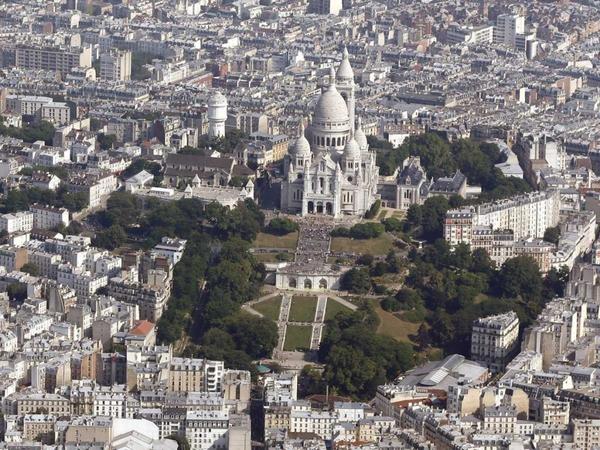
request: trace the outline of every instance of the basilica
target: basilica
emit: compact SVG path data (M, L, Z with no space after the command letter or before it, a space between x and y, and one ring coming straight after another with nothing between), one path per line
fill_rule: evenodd
M375 153L369 150L366 136L361 127L361 121L355 119L355 95L354 74L348 58L348 51L344 49L343 59L337 71L332 68L329 77L329 84L319 97L311 120L306 130L301 120L299 137L291 147L284 163L284 179L281 186L281 210L292 213L299 213L303 216L321 214L337 217L344 215L363 215L377 199L378 171Z

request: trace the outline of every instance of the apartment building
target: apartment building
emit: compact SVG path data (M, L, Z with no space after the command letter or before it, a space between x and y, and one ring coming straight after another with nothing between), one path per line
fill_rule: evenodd
M21 415L30 414L36 414L41 410L45 410L47 414L59 416L70 414L70 400L58 394L48 393L33 393L31 394L16 394L5 407L5 413Z
M229 428L229 416L227 412L207 411L188 411L186 412L185 425L185 435L192 449L197 450L222 449L227 448L227 436Z
M100 79L104 80L119 81L127 81L131 79L131 75L132 53L129 51L125 51L114 49L111 50L100 55Z
M547 242L542 239L530 238L522 239L514 243L514 256L526 256L536 261L537 264L541 273L546 273L552 268L553 254L556 249L554 244Z
M452 247L460 243L472 244L474 227L488 227L492 229L512 230L515 240L531 237L539 238L543 236L546 229L558 225L559 218L560 197L558 191L548 190L522 195L507 199L470 207L448 210L444 225L444 236Z
M119 278L112 278L108 286L108 294L118 300L127 303L138 305L140 313L140 319L149 321L156 323L162 315L166 307L170 292L168 289L150 287L139 283L131 283Z
M54 443L54 429L57 417L53 415L39 414L28 414L23 417L23 438L28 441L39 441L45 444L50 444Z
M40 116L41 120L49 121L56 126L68 125L71 121L71 109L67 103L61 102L52 102L42 106L40 112Z
M39 204L30 205L30 211L33 215L33 227L40 229L54 229L60 226L68 226L70 222L69 215L69 211L65 208L58 208Z
M83 268L75 267L69 264L61 264L57 269L57 277L56 279L59 284L63 284L74 289L78 297L86 298L95 293L100 288L108 284L108 279L106 275L95 275L87 271Z
M18 45L15 49L15 66L19 68L37 70L43 70L66 73L73 68L82 67L91 67L92 63L91 58L92 54L90 46L78 47L61 47L30 45Z
M0 266L2 266L8 271L20 270L22 266L28 262L27 251L25 248L21 248L15 247L8 245L2 245L0 248Z
M503 370L517 348L518 342L519 320L515 312L511 311L507 313L477 319L473 322L471 340L471 358L475 361L479 362L487 366L493 374Z
M131 414L128 414L127 401L127 394L124 392L118 392L110 391L108 392L101 392L96 395L93 401L93 415L117 418L131 418Z
M53 101L52 97L40 96L16 95L8 95L6 98L6 107L7 111L22 115L38 116L41 109L44 105L52 103Z
M0 216L0 230L5 231L9 234L17 232L27 232L31 231L34 226L34 216L32 212L23 211L14 213L4 214Z
M330 440L333 435L333 427L338 420L337 413L330 411L325 411L297 409L292 406L290 417L290 426L289 431L295 433L313 433L318 435L321 439Z
M169 368L169 390L173 391L194 392L220 392L224 370L224 365L222 361L215 361L193 358L186 358L172 357Z
M497 17L493 32L493 39L494 43L498 43L512 47L516 47L517 41L517 35L523 35L525 31L525 20L524 16L513 14L502 14Z
M493 40L494 27L490 25L484 25L473 27L455 25L450 27L446 33L446 41L450 44L490 44Z
M600 420L596 419L573 419L573 442L577 448L590 449L600 447Z
M471 251L480 248L485 249L491 260L495 262L497 266L501 266L506 260L514 256L514 234L512 230L498 229L494 229L489 226L477 226L472 228L471 233ZM461 221L458 216L454 220Z
M89 207L93 208L101 205L102 199L116 190L118 186L117 178L112 173L99 173L97 174L78 174L71 177L67 183L68 190L72 192L82 192L87 194L89 199Z

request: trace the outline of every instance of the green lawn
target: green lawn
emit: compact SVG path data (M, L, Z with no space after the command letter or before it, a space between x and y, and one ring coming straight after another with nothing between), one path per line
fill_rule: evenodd
M317 298L313 296L306 296L294 295L292 299L289 316L288 320L294 322L313 322L315 315L317 302Z
M350 252L358 254L386 255L393 246L393 239L389 234L385 233L380 236L380 237L372 239L366 239L362 240L342 237L333 237L331 244L331 250L335 252Z
M297 244L298 236L298 232L293 232L286 235L280 236L275 235L261 232L257 236L255 240L252 245L252 247L257 248L274 248L295 249Z
M267 299L261 302L254 304L252 308L264 315L267 318L276 321L279 317L280 308L281 304L282 297L279 295L272 298Z
M350 309L343 305L335 299L329 298L328 297L325 316L325 320L329 320L334 318L339 312L350 312Z
M382 309L379 304L379 299L371 299L370 301L374 307L375 311L380 319L380 323L377 329L377 333L380 334L389 336L399 341L411 341L409 336L417 333L420 323L413 323L403 320L396 315Z
M312 334L312 327L310 326L288 325L286 331L286 336L284 346L284 351L304 350L308 350L310 347L310 341Z

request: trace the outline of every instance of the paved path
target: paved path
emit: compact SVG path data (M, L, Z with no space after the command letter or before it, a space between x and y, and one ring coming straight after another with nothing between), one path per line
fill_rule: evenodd
M315 317L313 322L318 323L320 323L324 322L327 300L327 296L325 295L320 294L319 296L318 294L318 300L315 313Z
M290 309L292 296L286 293L283 293L282 298L280 312L277 324L278 328L278 350L283 351L284 349L285 340L287 328L287 323L289 316Z
M318 350L321 341L324 324L325 315L327 302L327 296L322 294L318 296L318 300L314 320L312 324L312 328L310 348L312 350Z

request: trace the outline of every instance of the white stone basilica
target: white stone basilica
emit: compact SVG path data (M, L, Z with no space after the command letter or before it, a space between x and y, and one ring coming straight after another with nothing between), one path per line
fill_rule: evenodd
M377 199L378 170L375 153L370 151L359 118L355 128L355 95L354 74L348 59L348 50L344 49L343 59L336 73L332 67L329 79L329 85L320 96L317 102L312 120L305 134L303 121L301 121L300 135L290 149L284 163L284 178L281 189L281 210L293 213L300 213L304 216L314 214L323 214L338 217L342 215L363 215Z

